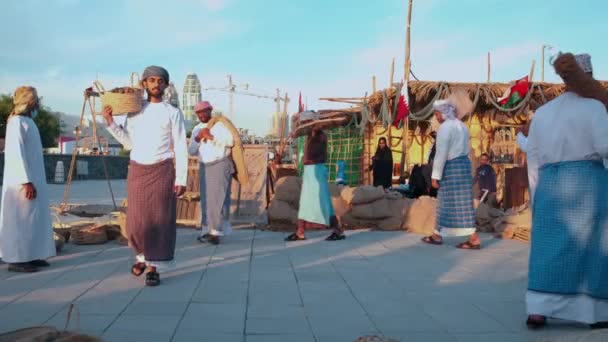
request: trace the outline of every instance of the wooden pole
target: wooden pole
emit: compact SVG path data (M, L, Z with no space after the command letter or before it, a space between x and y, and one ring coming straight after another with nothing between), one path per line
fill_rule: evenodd
M490 83L491 67L491 59L490 52L488 52L487 57L487 82Z
M406 36L405 51L404 74L404 80L407 81L409 80L410 68L410 44L411 36L410 38L411 32L411 22L412 10L413 0L408 0L408 12L406 28Z
M392 59L392 60L390 72L390 80L389 87L390 89L393 85L394 81L394 74L395 58Z
M542 48L542 55L541 60L542 58L541 73L541 82L544 82L544 76L545 58L545 51L546 45L543 45Z
M372 93L375 93L376 91L376 76L374 76L376 75L372 76Z
M411 23L413 0L408 0L408 12L406 26L405 58L404 65L404 76L405 88L406 92L404 94L409 103L408 94L408 87L411 63L410 58L411 32ZM406 167L407 140L409 128L409 117L405 119L405 124L403 125L402 138L401 170L402 175Z
M529 76L529 82L532 83L533 81L534 72L535 66L535 60L533 60L530 73Z

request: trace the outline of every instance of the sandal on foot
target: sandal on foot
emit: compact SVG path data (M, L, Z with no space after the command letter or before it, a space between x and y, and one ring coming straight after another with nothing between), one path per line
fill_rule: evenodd
M430 236L423 237L421 241L429 244L436 245L442 245L443 243L443 241L441 240L436 240L432 235Z
M541 316L537 318L530 315L527 319L526 324L529 329L538 329L544 327L546 324L546 318Z
M589 325L591 329L608 329L608 321L601 321L603 322L598 322Z
M339 234L335 232L334 232L324 240L329 241L336 241L343 240L346 238L344 234Z
M456 246L456 248L463 249L479 250L481 249L481 245L480 243L476 244L474 244L469 241L464 241L466 242L461 243Z
M10 272L29 273L38 272L39 270L38 268L33 265L29 263L9 263L8 270Z
M151 271L146 274L145 286L158 286L160 283L160 277L158 273L154 271Z
M146 265L147 264L138 262L134 264L133 263L131 270L131 274L137 277L141 276L144 272L146 269Z
M51 265L45 260L38 259L36 260L31 261L28 263L36 267L48 267Z
M306 240L306 238L305 237L301 237L299 236L295 233L292 234L285 238L285 241L293 241Z

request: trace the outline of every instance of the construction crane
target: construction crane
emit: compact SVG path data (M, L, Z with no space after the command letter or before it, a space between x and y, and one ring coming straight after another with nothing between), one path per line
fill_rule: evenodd
M229 94L229 115L232 119L234 112L234 94L256 97L257 98L272 99L277 105L277 113L280 113L280 101L289 103L289 99L286 93L284 97L280 97L280 91L281 90L277 89L277 95L273 97L273 96L257 94L248 91L250 85L247 83L240 85L238 85L233 82L232 75L227 75L228 85L223 87L210 87L201 89L204 91L210 91L208 90L226 92ZM242 91L236 90L238 88L244 89Z

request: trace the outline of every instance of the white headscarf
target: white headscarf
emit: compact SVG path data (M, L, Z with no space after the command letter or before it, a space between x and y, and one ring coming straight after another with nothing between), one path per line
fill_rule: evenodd
M449 99L444 99L446 100L438 100L433 103L433 109L440 112L444 120L453 120L457 118L456 113L456 107L454 103Z
M592 73L593 71L591 60L591 55L585 53L583 54L574 55L577 63L585 73Z

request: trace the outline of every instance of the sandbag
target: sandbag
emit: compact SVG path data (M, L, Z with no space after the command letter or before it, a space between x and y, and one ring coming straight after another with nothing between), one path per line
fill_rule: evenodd
M427 196L422 196L416 199L407 212L407 214L402 227L411 232L428 235L432 234L435 228L437 199Z
M330 183L329 185L329 189L330 195L332 198L335 197L340 197L342 189L346 187L347 186Z
M504 219L505 222L514 225L518 227L530 227L531 225L532 218L532 214L531 210L527 209L520 213L515 215L505 216Z
M403 230L402 225L402 223L403 217L399 216L393 216L388 218L387 218L378 222L377 227L380 230L390 231Z
M354 192L356 188L347 186L345 186L340 189L340 195L344 201L348 204L352 204L352 200L354 195Z
M350 204L356 205L357 204L362 204L371 203L379 200L385 197L386 193L382 187L364 186L360 186L354 190Z
M343 200L341 196L335 196L337 197L332 196L331 199L333 208L334 208L335 215L340 225L342 224L342 219L350 210L350 206Z
M359 229L372 228L376 228L378 221L372 220L367 220L354 217L351 212L347 212L342 218L342 222L341 223L343 228L348 229Z
M295 209L287 202L276 199L273 199L268 209L268 218L271 223L274 221L279 221L293 223L293 224L297 223L297 210Z
M287 176L279 179L275 186L275 193L272 201L276 200L283 201L288 203L297 209L299 206L299 202L302 183L301 178L293 176Z
M373 202L364 204L353 204L351 211L353 216L357 218L369 220L377 220L386 218L391 217L391 213L390 200L382 198Z

